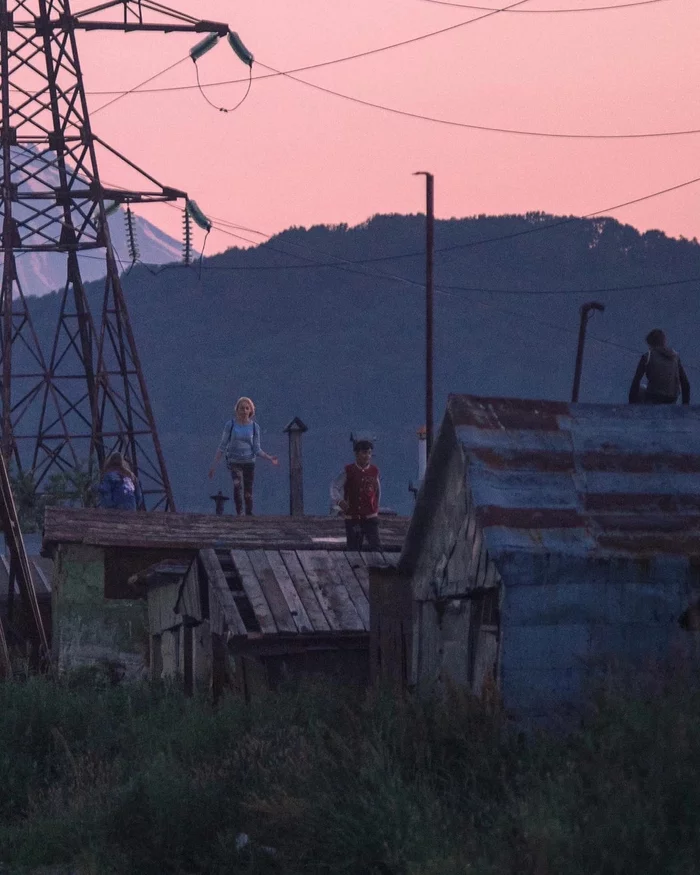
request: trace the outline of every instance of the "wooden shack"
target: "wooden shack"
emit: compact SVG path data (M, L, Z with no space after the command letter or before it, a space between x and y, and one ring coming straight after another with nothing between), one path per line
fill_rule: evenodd
M345 552L344 520L333 517L242 517L173 513L136 513L107 510L50 508L46 512L42 551L54 559L52 594L53 655L60 671L101 662L128 677L182 677L187 689L203 683L221 687L227 680L245 694L263 686L274 686L285 677L320 671L362 682L366 681L369 640L368 565L390 566L398 556L409 521L402 517L383 518L379 526L384 554Z
M624 664L635 670L649 662L693 657L688 607L700 597L700 408L685 406L567 404L563 402L451 395L430 459L394 578L412 594L413 635L407 681L428 696L454 683L481 695L489 677L497 684L505 709L519 719L546 723L576 711L593 679L610 664Z
M286 679L323 674L345 684L367 685L369 677L369 566L392 567L398 558L398 551L379 553L356 553L337 549L202 549L188 566L165 561L145 575L151 640L151 675L154 679L181 676L186 691L211 686L216 694L227 684L247 698L263 689L273 689Z

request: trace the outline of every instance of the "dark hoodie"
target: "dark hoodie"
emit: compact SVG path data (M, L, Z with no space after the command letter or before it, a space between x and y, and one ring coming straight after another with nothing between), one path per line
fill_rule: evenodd
M690 387L688 379L677 353L668 347L651 347L649 351L641 357L629 393L629 403L636 403L643 401L647 403L675 403L680 392L682 396L682 404L689 404L690 398ZM647 378L647 386L643 398L640 398L640 385L643 377Z

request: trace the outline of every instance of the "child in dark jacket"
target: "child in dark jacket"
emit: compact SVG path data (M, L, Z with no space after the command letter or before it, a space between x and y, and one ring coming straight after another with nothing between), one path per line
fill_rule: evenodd
M684 405L690 404L690 384L677 352L668 347L665 333L660 329L654 329L645 337L650 350L641 357L629 391L629 403L664 404L675 404L680 393ZM642 378L646 378L646 388L641 387Z
M134 474L120 452L115 452L110 455L105 464L101 481L98 487L98 507L111 509L134 510L142 506L143 502L142 490Z
M378 527L378 521L381 486L379 469L371 463L373 448L372 442L367 440L359 440L354 443L355 462L345 466L343 470L331 483L331 501L345 514L346 541L348 550L361 550L366 538L368 551L381 551Z

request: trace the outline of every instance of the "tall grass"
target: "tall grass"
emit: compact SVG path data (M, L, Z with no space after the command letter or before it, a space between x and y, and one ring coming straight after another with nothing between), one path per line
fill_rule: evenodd
M0 686L0 871L28 872L41 866L66 864L71 872L93 875L276 873L283 875L501 875L593 875L679 875L698 871L700 841L696 815L700 807L700 693L681 676L650 689L613 686L598 694L583 726L569 736L517 735L456 690L442 702L398 701L380 692L362 694L318 684L286 689L248 706L230 697L214 710L206 700L187 699L171 687L104 687L86 681L57 684L37 679Z

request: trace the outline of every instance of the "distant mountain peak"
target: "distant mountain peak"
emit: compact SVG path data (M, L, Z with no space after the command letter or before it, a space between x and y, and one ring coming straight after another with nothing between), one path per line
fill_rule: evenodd
M17 259L19 281L25 295L40 296L64 287L66 282L66 257L63 253L21 252ZM134 214L133 220L141 262L160 265L180 260L182 256L182 244L142 217ZM60 183L58 170L51 162L50 153L40 154L32 144L12 147L20 159L15 163L21 166L21 184L23 189L37 192L58 187ZM107 218L117 263L125 269L131 262L128 251L124 208L121 208ZM102 278L106 273L106 256L104 250L97 249L78 254L84 283Z

